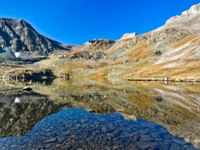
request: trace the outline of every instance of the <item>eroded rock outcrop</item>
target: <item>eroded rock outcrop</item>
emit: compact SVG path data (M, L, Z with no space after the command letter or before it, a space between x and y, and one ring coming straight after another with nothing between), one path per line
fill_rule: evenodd
M125 34L121 37L122 40L125 39L133 38L137 35L134 31L133 33L129 33Z
M101 50L105 50L111 47L112 47L115 42L114 40L100 39L102 40L92 40L88 42L91 43L90 48L92 50L97 51Z

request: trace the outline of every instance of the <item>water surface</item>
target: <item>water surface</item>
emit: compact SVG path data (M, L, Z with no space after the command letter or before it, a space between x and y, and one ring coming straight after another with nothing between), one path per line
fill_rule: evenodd
M5 87L10 90L1 90L0 95L0 119L1 123L0 128L0 142L2 149L25 149L29 148L36 149L76 149L80 148L87 149L111 149L171 149L194 149L200 147L200 88L199 84L187 84L183 83L175 84L169 84L153 82L115 82L110 83L102 81L82 80L72 80L68 81L62 80L55 80L50 84L41 84L41 82L35 83L31 82L25 83L8 83ZM13 90L13 86L19 87L29 86L33 88L34 92L28 92L17 89Z
M69 109L67 110L63 110L55 114L50 116L36 124L30 132L21 137L17 137L5 138L0 140L0 145L2 149L44 149L112 149L160 149L164 150L173 149L194 149L191 143L186 143L182 138L178 138L173 136L163 127L154 123L144 120L132 121L134 120L125 120L122 116L118 114L102 115L92 114L80 109Z

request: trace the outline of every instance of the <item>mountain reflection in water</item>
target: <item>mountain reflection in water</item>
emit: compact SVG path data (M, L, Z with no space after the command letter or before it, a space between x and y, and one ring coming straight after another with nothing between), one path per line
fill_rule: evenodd
M153 148L165 147L167 149L172 148L172 149L189 147L193 149L190 144L183 143L185 141L190 142L196 147L200 147L200 90L199 84L172 83L168 84L156 82L122 82L110 83L102 81L84 80L71 80L67 81L55 79L50 85L31 83L21 83L21 88L28 84L35 92L40 93L38 96L46 100L37 101L37 107L31 107L32 103L28 109L23 109L19 112L25 112L31 108L28 117L22 113L17 116L21 122L15 123L9 122L10 114L3 109L2 113L9 114L4 116L2 120L7 120L7 123L17 129L21 130L19 124L23 124L23 120L26 120L26 129L16 134L10 134L8 129L1 137L23 135L35 125L34 129L22 137L15 137L1 139L6 149L6 144L13 146L26 146L29 141L32 146L45 142L49 150L51 146L67 147L67 145L57 142L58 138L69 146L74 146L76 148L85 142L87 147L88 146L94 147L98 145L101 146L111 146L125 148L135 149L139 146L145 146ZM121 130L119 133L134 134L129 138L120 134L114 134L117 138L116 143L109 142L109 138L110 133L106 127L100 130L100 126L108 126L107 122L113 123L118 120L127 124L126 128L118 126L113 130ZM36 123L43 118L63 108L80 108L94 113L103 114L114 114L112 115L97 115L88 113L80 109L64 110L59 113L54 115L53 118L59 122L64 122L59 124L51 122L52 126L48 126L48 121L52 116L50 116L37 124ZM96 123L95 122L100 118L108 121L101 122L98 128L94 129L98 134L95 131L93 136L92 131L84 135L83 128ZM22 102L9 105L1 100L0 103L2 107L10 108L22 105ZM69 130L69 135L57 134L62 130L57 128L59 127L66 131ZM142 125L145 124L150 128L148 124L152 125L148 132L142 133L138 131L145 130L146 132L146 127ZM142 127L134 130L128 128L135 124L136 124ZM84 117L89 118L89 124L86 122L81 123L80 119L84 119ZM49 135L53 132L52 139L46 139L45 134ZM166 140L164 134L166 134L167 139L170 135L170 141L168 138L168 144L162 143ZM16 97L22 99L19 95L15 95L11 98L13 103ZM89 144L92 140L88 137L93 137L97 143ZM109 116L117 116L115 120L110 121ZM31 103L31 98L25 93L26 99ZM46 114L41 116L40 110L45 110ZM184 140L180 139L172 138L172 135L185 139ZM5 126L1 125L1 133L3 133ZM70 119L70 114L73 116L80 117L78 118ZM157 133L160 134L159 138L152 136ZM78 128L76 133L75 131L71 132L73 128ZM40 134L39 130L45 132L43 136ZM146 142L146 144L140 144L148 139L151 140ZM135 142L131 141L138 136L139 136ZM67 129L65 122L71 127ZM163 128L161 126L166 127L169 133ZM72 123L74 122L78 125L77 127ZM39 129L37 134L35 129ZM133 121L127 121L124 119L131 120ZM51 106L47 106L50 102ZM39 116L34 118L31 116ZM105 136L103 131L105 128ZM64 138L68 136L68 140ZM4 95L10 95L4 93ZM80 143L83 137L82 143ZM27 143L23 143L25 140ZM64 137L59 137L60 135Z
M180 138L177 138L169 134L167 130L161 126L154 123L143 120L133 121L129 121L125 120L122 116L118 114L102 115L92 114L80 109L67 109L59 112L44 119L35 125L35 126L32 130L22 137L15 137L0 139L0 147L3 149L80 149L107 149L111 148L116 149L160 149L164 150L173 149L195 149L191 144L184 142L184 140Z
M0 105L1 103L0 110L0 137L4 137L22 135L26 133L40 120L58 111L63 107L67 107L67 103L61 103L50 100L49 100L47 96L32 92L26 92L22 90L8 90L6 91L0 92Z

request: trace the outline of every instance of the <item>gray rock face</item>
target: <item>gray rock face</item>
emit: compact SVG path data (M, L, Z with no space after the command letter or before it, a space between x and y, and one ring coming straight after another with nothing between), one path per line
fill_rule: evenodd
M180 14L182 15L178 15L173 17L166 21L166 24L162 27L158 29L160 29L173 27L177 27L183 29L185 29L193 31L197 33L200 33L200 3L196 5L193 5L190 9L185 11Z
M56 50L68 50L68 47L65 46L59 43L39 34L32 26L23 20L16 20L10 19L0 18L0 52L2 52L6 50L11 50L17 52L21 52L26 53L47 55L47 54Z

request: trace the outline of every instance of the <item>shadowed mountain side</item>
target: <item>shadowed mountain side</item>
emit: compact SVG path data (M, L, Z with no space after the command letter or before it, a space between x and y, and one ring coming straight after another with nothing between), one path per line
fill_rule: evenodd
M11 50L15 52L20 52L23 54L45 55L49 55L48 54L57 50L69 50L70 47L64 45L58 42L52 40L46 37L41 35L29 24L26 21L22 20L16 20L12 19L0 18L0 50L4 51Z

